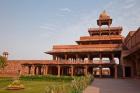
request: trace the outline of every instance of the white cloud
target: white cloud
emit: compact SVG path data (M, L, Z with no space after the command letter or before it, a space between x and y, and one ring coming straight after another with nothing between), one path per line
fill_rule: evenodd
M60 11L59 12L58 16L62 16L62 17L66 16L66 15L71 13L73 11L71 9L67 8L62 8L58 10Z
M55 30L55 26L54 25L50 25L44 24L45 25L41 25L40 28L43 29L50 31L51 31Z
M61 8L60 11L65 12L71 12L71 9L67 8Z
M136 0L125 0L126 3L131 3L135 1Z
M125 9L129 9L135 6L135 3L131 3L125 6L124 7Z

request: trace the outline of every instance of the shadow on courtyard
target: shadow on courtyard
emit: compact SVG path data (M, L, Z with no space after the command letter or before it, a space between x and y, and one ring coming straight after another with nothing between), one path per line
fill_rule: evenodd
M106 79L96 79L92 82L91 86L94 88L99 88L100 92L101 93L140 93L140 79L110 79L104 78Z

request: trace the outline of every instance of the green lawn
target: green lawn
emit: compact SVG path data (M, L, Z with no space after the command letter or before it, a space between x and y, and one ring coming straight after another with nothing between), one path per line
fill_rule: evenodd
M51 82L43 80L45 81L22 81L24 80L20 81L24 84L25 88L26 89L18 90L6 90L7 85L11 83L13 81L4 80L0 80L0 93L45 93L45 87L49 85L60 85L64 82L59 82L55 81L57 82ZM70 84L70 82L65 82L65 84Z
M82 77L70 77L62 76L64 77L48 76L24 76L20 77L20 82L17 84L23 84L25 88L26 89L16 90L8 90L6 89L9 84L10 84L10 86L14 83L12 78L0 78L0 93L50 93L50 91L54 91L54 93L80 93L93 81L93 77L94 76L90 75L86 77L80 76Z

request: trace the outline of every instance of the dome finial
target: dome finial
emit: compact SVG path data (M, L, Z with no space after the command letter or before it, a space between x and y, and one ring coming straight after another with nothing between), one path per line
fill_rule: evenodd
M110 17L106 11L107 10L102 10L104 11L100 14L99 19L110 19Z
M106 13L106 10L103 10L103 13Z
M100 13L99 18L97 21L97 25L102 26L102 25L106 25L110 26L112 24L112 20L109 15L106 11L107 10L104 10Z

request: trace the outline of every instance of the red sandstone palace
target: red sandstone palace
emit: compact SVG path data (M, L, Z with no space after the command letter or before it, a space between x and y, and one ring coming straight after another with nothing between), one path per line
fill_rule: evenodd
M130 31L126 38L121 35L122 29L123 31L122 27L113 27L111 26L112 22L112 20L110 16L104 11L99 15L99 19L97 21L98 28L89 28L88 31L89 32L89 36L84 36L80 37L80 40L76 41L77 45L54 45L52 50L44 53L49 54L53 56L53 60L7 60L7 64L8 64L5 69L0 71L0 76L14 76L18 74L19 73L22 75L49 75L47 74L55 75L59 76L64 75L72 76L77 75L83 75L92 74L97 77L111 77L116 78L121 77L125 78L126 77L140 77L140 28L137 29L137 31ZM2 56L8 57L8 52L4 52ZM116 62L116 59L118 59L118 62ZM102 25L106 25L106 27L104 26Z

